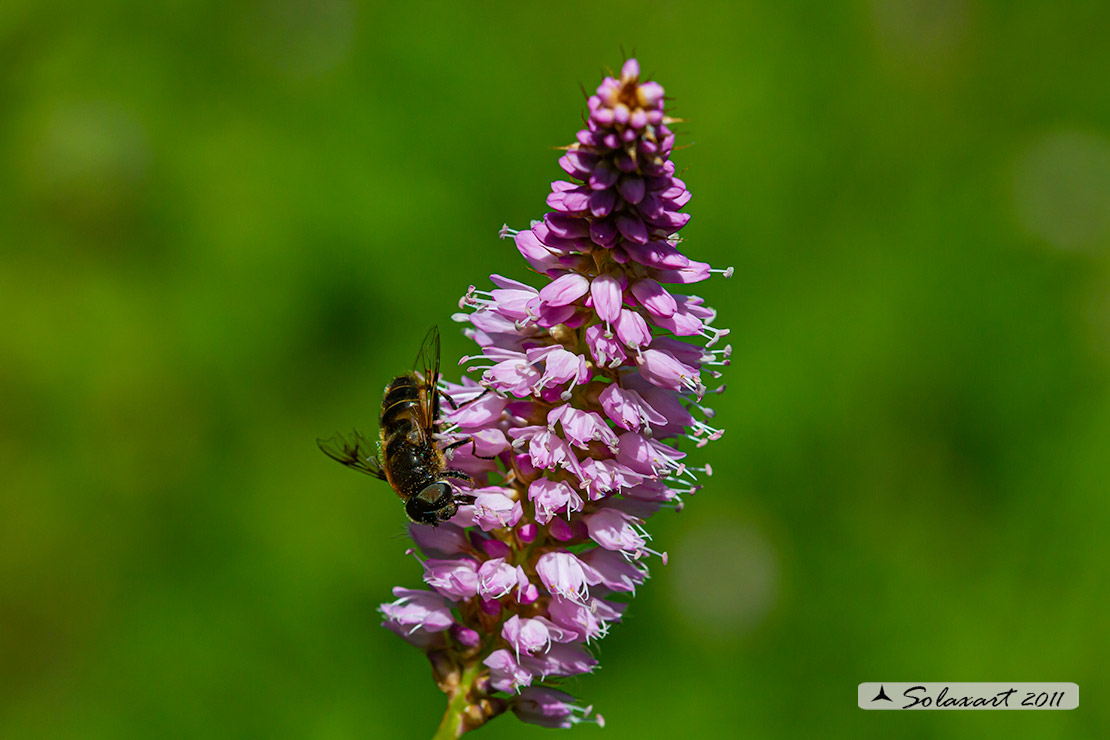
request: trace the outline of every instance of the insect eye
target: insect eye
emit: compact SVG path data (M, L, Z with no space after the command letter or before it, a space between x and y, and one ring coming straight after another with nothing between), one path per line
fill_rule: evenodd
M441 482L436 482L425 487L417 497L432 508L440 508L451 500L451 488L447 483Z
M443 482L436 482L427 486L418 494L410 498L406 505L406 513L412 521L422 524L435 524L444 520L445 508L455 508L450 486ZM450 515L455 513L451 510Z

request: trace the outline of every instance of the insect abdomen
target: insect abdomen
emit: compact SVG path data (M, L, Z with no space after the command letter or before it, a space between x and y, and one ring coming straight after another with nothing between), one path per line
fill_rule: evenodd
M398 376L387 386L381 407L380 426L383 442L400 432L406 434L414 427L419 425L420 421L419 417L421 405L420 390L412 375Z
M383 468L390 483L403 498L417 493L431 477L433 461L427 459L427 446L422 429L423 407L419 382L412 374L396 377L385 389L380 418Z

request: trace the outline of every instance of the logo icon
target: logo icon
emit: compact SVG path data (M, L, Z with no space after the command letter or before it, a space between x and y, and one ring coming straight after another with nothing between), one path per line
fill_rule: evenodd
M884 700L890 702L894 701L888 697L885 692L885 687L882 685L880 685L880 689L878 694L871 700L873 701Z

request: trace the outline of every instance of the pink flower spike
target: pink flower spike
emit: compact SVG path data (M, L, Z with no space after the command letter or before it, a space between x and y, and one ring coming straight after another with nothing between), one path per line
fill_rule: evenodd
M448 522L410 526L428 590L396 589L396 601L381 605L384 626L427 653L439 685L452 696L442 727L461 735L509 709L524 721L555 728L604 719L557 689L531 685L589 672L598 664L585 644L601 639L624 615L627 600L649 576L644 556L655 553L643 522L660 511L678 511L712 469L703 461L687 464L685 455L724 433L713 426L704 381L716 386L733 348L721 340L729 330L715 327L716 312L698 296L683 295L684 285L731 273L687 257L679 231L688 222L691 194L671 157L677 145L662 86L641 80L641 66L633 58L588 94L585 124L557 158L566 178L550 182L547 211L522 230L502 227L537 276L535 285L492 274L490 286L469 286L452 318L478 349L459 363L471 376L456 382L444 376L415 395L396 384L391 397L418 410L433 392L443 394L431 442L442 451L459 507ZM360 450L360 454L394 455L403 434L390 434L384 449ZM417 443L417 424L408 439Z

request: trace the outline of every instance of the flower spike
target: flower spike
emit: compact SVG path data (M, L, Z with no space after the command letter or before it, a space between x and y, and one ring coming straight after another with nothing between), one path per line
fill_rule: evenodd
M526 229L500 228L542 280L535 286L493 274L488 290L469 285L454 316L478 348L459 362L480 377L442 384L442 445L455 443L450 464L475 480L466 505L441 527L410 526L429 590L394 589L395 600L381 607L385 626L426 652L450 705L436 738L456 738L509 709L524 722L563 728L604 719L550 684L560 678L594 671L598 663L589 648L621 620L629 599L648 577L647 561L668 556L653 548L644 521L662 508L679 510L711 466L689 465L678 443L697 449L722 436L705 401L707 385L730 361L731 347L720 342L729 330L713 326L716 314L701 298L683 293L686 285L734 272L689 259L679 248L690 194L670 158L675 144L661 84L642 80L638 60L630 59L588 97L585 124L557 161L567 177L552 183L546 214Z

